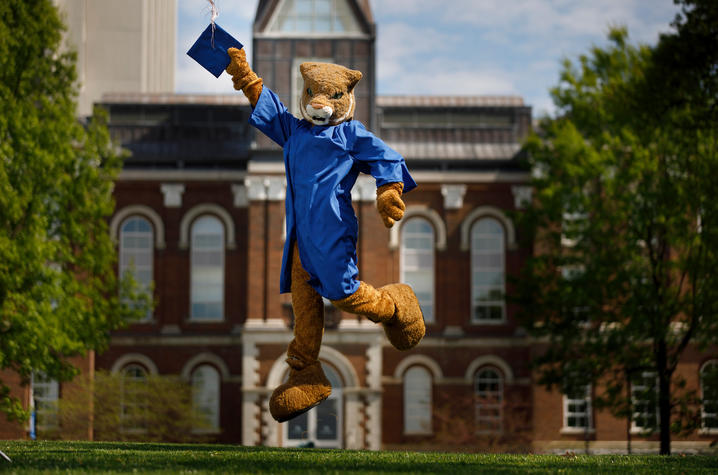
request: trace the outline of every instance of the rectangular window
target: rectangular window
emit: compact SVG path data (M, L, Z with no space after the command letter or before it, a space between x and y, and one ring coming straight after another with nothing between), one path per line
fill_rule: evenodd
M36 417L36 428L39 430L50 430L57 429L58 425L58 415L59 383L55 380L48 378L43 374L39 373L33 373L31 383L32 397L35 409Z
M632 430L639 432L646 432L655 429L658 425L657 396L658 383L656 372L644 372L634 378L631 384L631 391L633 410Z
M587 385L568 393L564 395L563 400L564 404L563 419L563 426L564 430L572 430L583 431L592 429L592 415L591 392L591 386Z

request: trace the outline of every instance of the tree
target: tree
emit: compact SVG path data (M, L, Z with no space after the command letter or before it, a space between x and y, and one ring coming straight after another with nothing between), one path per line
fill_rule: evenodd
M121 373L113 374L100 370L91 377L82 377L73 382L75 390L67 393L60 399L57 407L58 421L57 429L40 435L45 438L61 438L65 440L81 440L87 438L87 422L91 417L93 421L93 440L118 441L132 441L197 442L209 440L217 435L203 414L198 411L193 402L192 386L178 376L146 375L140 379L130 378Z
M68 362L69 357L83 354L90 349L100 350L107 345L109 332L129 318L141 316L147 305L127 305L128 300L120 297L120 287L132 294L132 283L115 278L115 251L109 235L106 219L113 211L112 186L121 165L121 158L110 142L104 115L99 113L84 125L75 118L75 54L61 49L63 25L51 0L9 0L0 2L0 369L16 371L26 383L34 371L57 380L68 380L77 372ZM0 380L0 410L11 420L21 420L27 415L17 398L10 397L8 386Z
M695 429L696 411L685 410L693 395L683 389L684 383L674 374L681 355L689 344L715 344L718 326L718 205L715 201L718 171L718 122L716 118L716 52L718 48L718 16L708 2L683 2L683 14L675 20L676 33L663 36L656 48L629 45L625 29L613 29L609 35L611 43L607 48L594 47L575 64L565 60L559 85L551 91L558 117L543 119L539 133L528 138L529 164L534 171L535 202L517 218L535 248L517 283L517 300L523 308L521 318L532 334L545 340L547 350L535 360L542 384L569 392L599 381L605 390L594 394L597 407L604 406L648 432L659 429L662 454L670 454L670 433ZM681 51L691 50L693 41L709 41L710 55L681 57Z

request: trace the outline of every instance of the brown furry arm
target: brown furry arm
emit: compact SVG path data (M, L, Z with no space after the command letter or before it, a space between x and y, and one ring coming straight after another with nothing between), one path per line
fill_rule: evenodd
M403 182L396 182L383 185L377 188L377 208L384 224L387 228L391 228L395 222L401 219L404 215L405 205L401 197L403 186Z
M230 65L226 69L227 73L231 75L236 90L242 90L252 106L255 107L263 88L262 81L250 67L246 59L246 54L244 49L230 48L227 51L231 59Z

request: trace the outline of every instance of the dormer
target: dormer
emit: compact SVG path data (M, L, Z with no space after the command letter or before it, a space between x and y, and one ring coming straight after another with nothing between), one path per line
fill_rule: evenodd
M371 129L374 125L375 95L375 58L374 54L375 28L368 0L259 0L253 27L253 68L263 79L265 84L278 94L289 110L298 115L299 96L303 85L298 65L306 61L316 61L337 63L362 72L364 76L355 89L357 103L355 118ZM260 149L265 146L260 138Z

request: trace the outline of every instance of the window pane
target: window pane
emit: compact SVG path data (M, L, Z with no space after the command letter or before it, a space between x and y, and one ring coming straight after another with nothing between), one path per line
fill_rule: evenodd
M139 216L133 216L124 221L120 229L119 264L119 275L123 277L130 272L139 285L139 292L150 292L153 279L153 256L154 250L153 246L154 240L152 227L147 219ZM151 309L149 309L145 319L149 319L151 315Z
M433 227L425 218L410 218L401 228L401 282L409 284L416 294L421 306L425 322L434 322L434 244L435 240Z
M701 368L700 379L702 398L702 427L710 429L718 429L718 361L710 361Z
M317 438L320 440L332 440L337 439L338 435L337 432L338 424L337 401L336 399L327 399L316 408L317 424Z
M480 433L495 432L500 432L502 428L503 392L503 380L502 376L498 371L491 368L486 368L481 370L476 374L474 382L476 420L477 430Z
M299 440L308 438L308 413L305 413L287 422L288 426L288 438L294 440Z
M495 218L480 218L471 228L472 303L473 307L472 321L476 322L487 321L504 321L504 301L505 261L504 232L503 227Z
M349 31L355 32L360 31L359 25L346 0L288 0L282 4L282 10L278 12L278 20L269 26L270 31L279 31L288 33L299 32L335 33Z
M220 385L220 377L219 373L214 367L207 365L201 365L192 374L193 405L195 409L202 417L207 429L219 429L219 423Z
M224 228L220 220L213 216L202 216L193 223L192 230L191 253L191 319L223 319L224 273Z
M416 366L406 371L404 378L404 431L407 433L427 433L432 431L431 419L432 405L432 383L430 374L425 368Z

